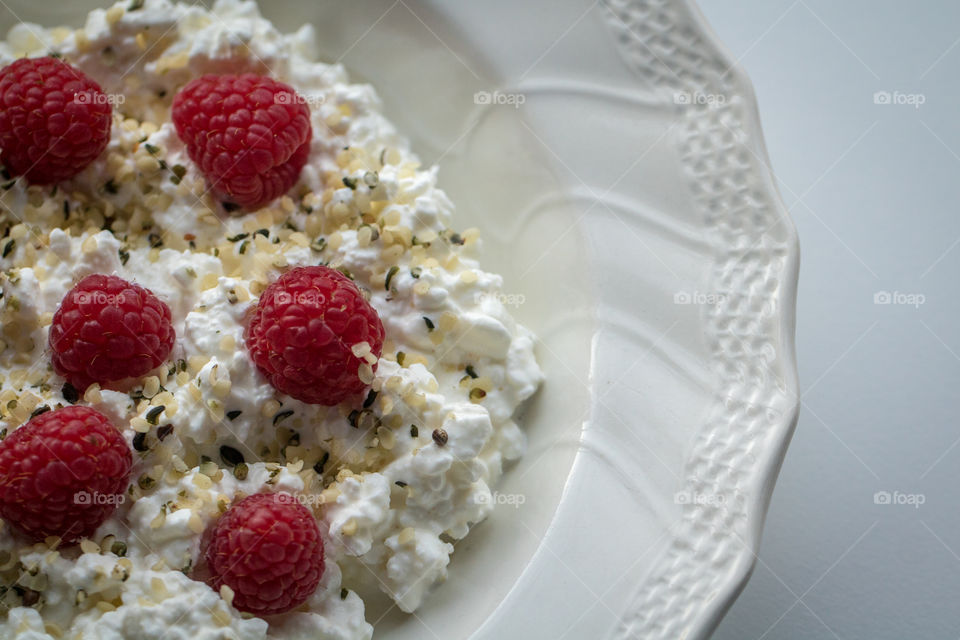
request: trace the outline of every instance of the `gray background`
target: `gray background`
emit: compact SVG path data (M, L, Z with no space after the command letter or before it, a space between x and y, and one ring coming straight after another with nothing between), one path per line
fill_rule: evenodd
M800 232L801 253L797 338L802 397L800 420L775 490L755 574L714 637L718 640L773 638L957 638L960 634L960 521L957 494L960 483L960 420L956 419L960 369L958 326L960 123L957 83L960 79L960 3L948 1L837 0L699 0L719 36L750 75L756 90L771 160L784 198ZM874 304L877 292L889 292L892 304ZM878 90L891 93L890 103L874 103Z

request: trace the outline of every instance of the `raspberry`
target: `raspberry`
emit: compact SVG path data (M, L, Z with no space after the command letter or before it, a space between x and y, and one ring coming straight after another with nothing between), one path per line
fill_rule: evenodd
M295 184L308 156L312 133L309 108L293 88L270 78L253 74L238 75L206 75L192 81L177 93L172 103L172 118L179 136L185 143L189 156L200 168L217 197L251 210L259 208L285 193Z
M293 268L268 287L261 296L248 328L247 345L255 364L276 389L304 402L332 406L363 390L366 385L359 377L359 367L366 362L354 354L352 348L359 343L367 342L374 357L380 358L384 336L384 329L376 310L366 301L355 284L340 272L324 266Z
M0 442L0 515L11 525L37 542L48 536L59 536L66 543L91 535L104 522L124 498L133 461L130 448L119 432L104 415L88 407L70 406L39 414Z
M162 363L169 355L175 338L170 309L149 290L115 276L96 274L86 277L68 292L54 316L49 334L54 370L81 391L94 382L105 383L143 375Z
M0 159L11 175L24 175L30 183L49 184L70 178L88 166L105 148L110 138L112 109L99 85L79 70L54 57L17 60L0 71Z
M205 536L206 548L203 554L209 576L205 581L217 592L224 583L234 591L233 605L239 610L262 616L289 611L305 602L315 590L324 571L324 548L317 524L311 512L287 493L249 495L231 506Z

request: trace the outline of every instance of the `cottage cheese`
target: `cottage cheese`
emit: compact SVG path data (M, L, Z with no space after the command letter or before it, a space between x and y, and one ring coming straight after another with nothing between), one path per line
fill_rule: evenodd
M92 13L80 30L19 25L0 46L0 64L54 50L97 80L117 104L110 145L101 157L74 179L53 189L8 182L0 199L2 330L0 337L0 419L7 432L25 423L36 408L64 406L63 380L53 373L45 349L51 316L73 283L91 273L116 274L149 288L170 306L178 339L169 362L128 388L89 388L81 400L108 415L138 451L130 490L116 512L89 541L68 549L54 543L29 545L0 527L0 576L4 584L0 638L283 638L364 639L373 634L356 589L367 583L378 585L404 611L413 612L444 577L455 542L488 515L502 465L522 455L525 438L511 416L543 379L533 354L534 337L510 317L499 300L502 277L482 271L477 264L478 232L449 230L452 204L437 186L437 168L422 169L405 141L380 114L380 102L371 86L350 84L341 66L317 62L311 26L285 36L261 18L253 2L220 0L212 10L152 0L133 10L127 1ZM311 106L314 132L310 161L291 195L258 212L229 215L212 201L169 121L169 102L178 88L200 73L264 71L294 86ZM372 392L362 405L327 408L305 404L276 392L252 365L243 345L245 318L266 286L288 267L320 263L343 268L366 290L383 321L387 336L379 362L358 344L355 353L378 368L369 374ZM328 566L317 592L298 610L263 620L234 610L229 592L218 593L191 577L203 531L236 499L263 490L290 492L317 514L325 541Z

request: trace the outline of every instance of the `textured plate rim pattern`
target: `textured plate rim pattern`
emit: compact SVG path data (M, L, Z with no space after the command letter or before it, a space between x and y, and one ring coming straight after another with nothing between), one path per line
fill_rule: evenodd
M724 301L703 312L704 332L711 349L711 368L722 382L704 425L696 437L686 461L683 491L691 495L734 496L721 503L683 504L682 523L634 597L612 636L618 638L708 638L743 589L756 563L762 529L774 484L797 421L800 403L795 352L795 313L799 259L797 232L776 187L765 146L756 99L750 80L734 58L719 41L693 0L602 0L624 60L636 73L658 86L687 97L680 145L686 173L706 223L720 250L710 276L711 290L725 293ZM715 146L717 123L733 141L725 148ZM745 338L732 328L737 321L755 329ZM741 194L749 174L761 188ZM771 261L750 260L747 253L756 248ZM713 177L714 189L698 189L705 176ZM703 164L710 155L722 162ZM685 61L679 69L673 67L678 59ZM772 347L769 357L759 355ZM748 240L746 252L740 241Z

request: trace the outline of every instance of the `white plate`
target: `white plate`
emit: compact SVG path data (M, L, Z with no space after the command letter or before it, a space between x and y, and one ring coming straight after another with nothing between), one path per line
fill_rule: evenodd
M691 0L554 0L550 2L387 0L380 2L264 2L264 13L286 30L311 21L320 33L322 53L378 87L389 117L411 138L425 162L441 165L441 182L457 205L460 227L480 226L486 238L487 266L502 272L520 318L537 332L548 382L526 413L531 450L498 488L505 503L457 547L448 583L413 617L401 615L373 596L367 610L380 638L491 638L655 639L708 637L743 586L752 567L771 490L797 416L797 385L793 343L798 250L796 234L772 181L750 83L713 36ZM49 24L77 21L95 1L58 4L6 0L18 18Z

